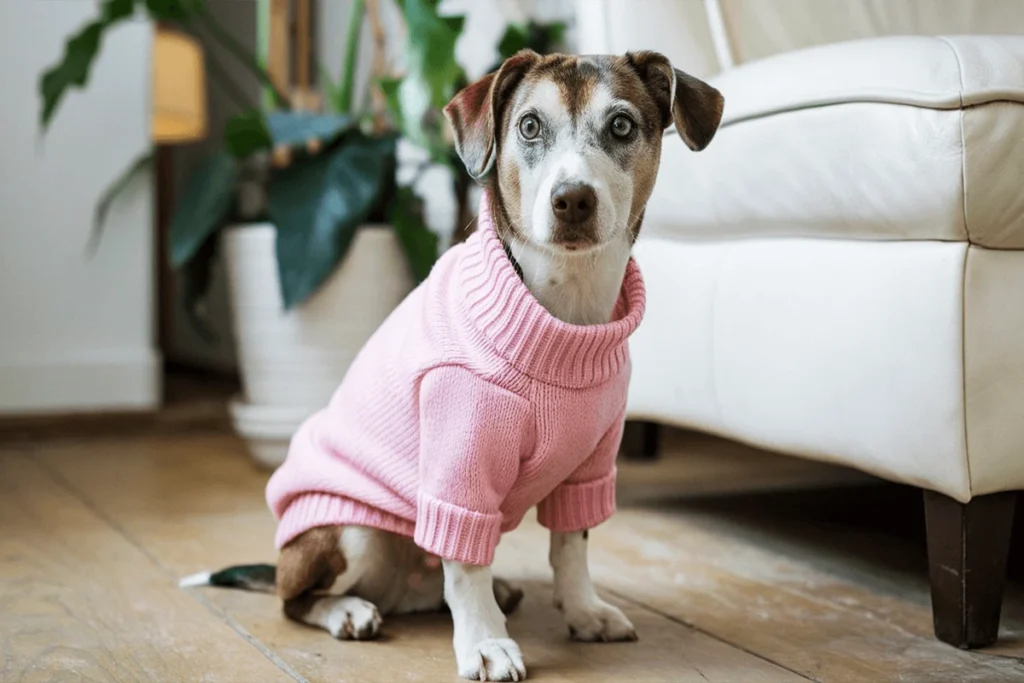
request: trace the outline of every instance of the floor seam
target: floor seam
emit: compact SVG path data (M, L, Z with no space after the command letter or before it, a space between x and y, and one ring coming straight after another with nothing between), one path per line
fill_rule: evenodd
M672 622L686 627L692 630L745 653L788 672L804 680L822 683L818 679L814 679L799 671L771 659L738 643L723 638L696 625L619 591L602 586L598 586L604 591L620 600L653 613Z
M67 492L120 535L132 546L138 550L163 574L173 580L177 580L173 572L118 522L102 510L89 498L76 489L62 474L36 455L32 449L25 449L24 454L37 464L56 484ZM185 592L215 617L230 628L245 641L265 657L280 670L298 683L311 683L278 655L268 646L257 638L224 611L195 590L190 590Z

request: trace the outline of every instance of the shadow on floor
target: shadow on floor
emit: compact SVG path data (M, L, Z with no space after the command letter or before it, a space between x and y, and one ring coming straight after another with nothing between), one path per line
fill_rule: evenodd
M866 585L905 600L928 603L927 560L924 514L921 491L913 487L882 483L838 488L693 498L661 498L633 506L662 513L684 515L732 537L744 539L841 579ZM1011 619L1024 618L1024 505L1018 505L1010 554L1008 598L1004 611Z

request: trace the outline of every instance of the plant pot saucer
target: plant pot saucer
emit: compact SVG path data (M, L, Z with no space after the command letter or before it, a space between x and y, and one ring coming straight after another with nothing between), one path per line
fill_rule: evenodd
M273 470L283 463L292 437L304 420L318 408L299 408L291 406L256 405L245 402L242 397L238 396L229 401L229 411L235 432L245 440L251 456L259 468Z

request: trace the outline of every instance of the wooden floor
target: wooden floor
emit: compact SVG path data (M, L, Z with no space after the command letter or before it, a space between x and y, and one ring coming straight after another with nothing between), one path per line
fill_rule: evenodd
M655 465L623 465L619 514L591 535L593 575L606 596L623 607L637 626L641 642L609 645L571 643L552 606L545 534L533 520L505 538L498 552L497 573L524 583L528 596L508 626L525 651L532 681L637 681L750 683L764 681L1024 681L1024 590L1012 583L999 646L986 653L962 652L937 643L931 635L919 494L906 488L853 484L842 470L810 470L793 459L753 458L741 447L709 457L707 440L678 441L672 455ZM48 443L26 441L0 446L0 681L329 682L455 681L450 620L444 615L392 619L379 643L346 643L284 620L273 597L228 590L176 588L176 580L185 574L237 562L272 561L273 522L262 501L266 475L251 468L240 443L226 434L165 435ZM824 478L848 484L840 488L803 492L777 490ZM774 492L737 494L753 483Z

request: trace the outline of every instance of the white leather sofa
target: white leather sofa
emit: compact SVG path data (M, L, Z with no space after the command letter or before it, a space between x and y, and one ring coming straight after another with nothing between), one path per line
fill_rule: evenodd
M699 429L793 455L845 465L924 489L936 636L959 647L983 646L996 640L1015 490L1024 488L1024 34L1024 3L1017 0L786 0L694 2L671 0L579 0L578 47L586 53L648 48L664 51L679 68L708 79L725 94L723 126L708 149L696 155L675 139L666 139L660 174L635 251L648 285L648 313L631 346L634 368L629 404L630 418Z

